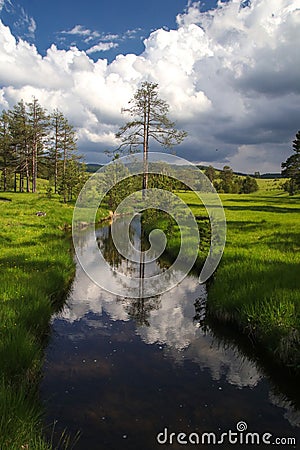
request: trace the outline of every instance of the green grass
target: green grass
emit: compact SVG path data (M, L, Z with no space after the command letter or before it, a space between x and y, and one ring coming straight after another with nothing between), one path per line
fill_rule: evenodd
M0 197L10 199L9 203L0 199L0 263L1 285L0 310L0 448L10 450L25 448L36 449L47 449L51 446L43 441L41 423L41 407L38 401L37 390L43 358L43 349L49 329L50 316L61 303L73 277L75 268L71 246L71 235L65 231L72 223L73 205L61 203L57 195L50 199L41 194L23 194L1 193ZM36 211L46 212L46 216L36 217ZM108 211L100 211L99 216L105 215Z
M281 193L283 193L282 189L284 184L287 180L287 178L279 178L269 179L257 178L256 180L259 187L259 193L260 195L264 193L272 193L276 194L281 188Z
M143 222L145 235L149 235L152 230L157 228L163 231L167 237L166 247L160 260L162 262L169 262L173 263L176 259L178 255L181 243L181 239L180 230L174 219L166 213L161 211L147 210L147 212L143 214ZM197 220L198 228L199 230L200 242L197 259L195 263L195 268L198 269L204 262L209 252L210 238L210 229L207 215L207 220ZM191 240L192 244L188 250L187 258L194 256L194 239L190 236L190 232L188 225L184 227L184 221L182 230L185 240ZM197 215L197 210L199 213L199 205L195 206L191 200L190 207L192 213ZM190 198L194 195L193 201L200 203L198 198L194 193ZM180 197L184 198L186 196L192 194L180 193ZM204 208L201 212L202 216L206 215Z
M300 263L300 195L291 197L277 189L266 188L265 184L265 189L253 194L244 195L232 194L220 194L225 211L227 222L227 237L226 246L221 263L209 285L208 294L208 314L212 317L236 326L258 344L274 360L296 370L300 368L300 279L299 275ZM179 196L194 208L196 214L203 213L203 207L196 205L194 193L183 193Z
M41 406L38 401L37 390L43 356L43 349L51 315L63 297L74 274L74 265L69 236L64 230L69 228L72 219L73 205L63 205L56 196L48 200L44 194L1 194L0 197L9 198L11 202L0 201L0 265L1 283L0 318L0 450L28 449L47 449L51 447L42 437ZM273 359L293 368L300 368L300 279L299 274L300 252L300 196L290 197L267 182L258 193L246 195L230 194L221 194L227 220L227 243L221 263L209 285L208 300L208 314L228 324L235 324L244 333L260 344ZM202 263L207 253L209 237L208 221L198 219L202 243L200 247L198 265ZM192 192L180 193L180 197L189 205L195 215L204 216L206 211ZM177 230L168 230L173 235L168 248L170 255L176 256L178 249ZM161 219L161 224L155 223L155 227L168 228L168 221ZM38 217L35 213L40 210L46 212L46 217ZM104 217L108 211L99 211L99 217ZM61 437L67 443L67 437Z

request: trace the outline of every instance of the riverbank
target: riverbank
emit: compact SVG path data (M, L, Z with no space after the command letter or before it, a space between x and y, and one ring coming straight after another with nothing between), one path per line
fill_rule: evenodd
M74 275L74 264L69 234L64 231L70 227L74 205L62 204L57 197L49 199L35 194L5 194L0 201L1 290L0 311L0 446L1 450L11 450L23 448L46 449L51 447L42 439L41 412L37 391L50 317L62 300ZM231 326L235 326L256 345L263 349L270 358L286 367L299 370L299 332L300 328L299 317L300 290L299 271L299 249L300 225L297 220L300 209L300 196L290 197L280 191L261 192L247 195L221 194L227 220L227 243L222 261L209 286L207 309L209 316ZM208 250L209 238L208 220L204 219L205 211L193 193L179 193L198 218L201 238L197 268L203 263ZM178 241L175 230L168 247L168 258L176 257ZM168 224L165 218L155 222L155 227L166 228ZM39 210L47 215L35 215ZM109 212L100 211L104 218Z
M285 367L298 371L300 367L300 279L299 275L300 261L300 225L299 221L300 205L300 195L291 197L279 190L273 190L244 195L234 194L220 194L227 221L227 237L225 251L219 267L209 283L207 309L207 314L221 322L237 328L265 353L267 357ZM190 193L183 193L179 196L188 204L192 205L195 214L203 214L203 207L195 205L194 195Z
M156 228L162 230L167 237L166 247L161 257L159 258L162 264L169 265L175 261L177 257L181 243L180 238L180 232L179 228L172 217L166 213L150 209L143 213L143 231L147 237L151 231ZM195 208L195 203L189 205L196 218L199 231L200 243L199 241L198 255L193 268L196 272L203 265L209 252L211 235L208 215L203 207L201 210L201 216L197 216L197 211L199 214L199 207ZM185 193L179 193L180 197L188 195ZM193 198L194 202L199 202L198 197ZM191 251L192 255L194 251L192 247Z
M275 186L269 187L252 194L220 194L227 221L227 235L225 251L220 264L215 273L208 282L207 318L234 328L247 337L252 344L273 363L296 372L300 371L300 279L299 275L300 263L300 225L298 217L300 210L300 195L291 197ZM180 192L179 195L185 203L189 205L198 222L200 234L200 242L198 256L194 269L199 273L209 250L210 228L205 208L200 204L197 196L191 192ZM161 228L168 236L168 244L162 258L170 262L176 259L180 244L179 230L166 215L146 214L145 228L148 233L154 228Z
M69 288L75 272L75 267L71 243L71 234L65 231L71 226L74 204L63 204L56 195L49 199L44 195L32 194L5 194L0 201L0 222L1 228L0 241L1 255L0 260L1 282L0 321L0 450L11 450L25 448L44 450L52 447L43 440L41 420L42 411L38 399L38 391L40 372L43 359L43 349L46 342L51 315L61 304ZM102 210L98 216L105 217L109 212ZM45 213L37 216L37 212Z

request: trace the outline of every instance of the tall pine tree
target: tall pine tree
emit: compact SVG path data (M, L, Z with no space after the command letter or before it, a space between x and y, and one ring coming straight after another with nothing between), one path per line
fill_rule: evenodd
M282 175L290 179L290 180L287 186L289 192L292 196L296 191L300 190L300 129L296 134L295 140L293 142L293 148L294 154L291 155L286 161L282 163Z
M9 130L9 117L6 111L2 111L2 113L0 116L0 169L2 172L2 185L3 191L7 191L8 185L8 178L9 172L15 162L15 159L13 151L12 142L11 136Z
M54 193L58 193L59 173L59 162L62 156L63 149L64 145L66 120L63 114L57 109L50 115L50 129L51 127L50 143L48 151L49 165L49 176L54 178Z
M185 131L178 131L175 127L175 123L169 120L167 116L169 108L168 104L158 96L158 83L143 82L130 102L133 106L122 110L130 115L133 119L122 126L116 136L122 140L121 144L117 150L129 149L129 153L138 151L141 146L143 150L143 190L147 189L148 185L148 162L149 140L154 140L165 148L169 148L181 143L187 134Z
M72 171L68 170L70 163L73 159L73 161L81 159L81 158L77 153L77 142L75 130L73 126L69 124L68 120L65 118L63 122L62 137L62 158L61 165L60 188L60 192L63 197L64 202L66 203L68 198L68 191L70 183L70 178L73 178Z
M11 138L11 144L15 155L14 176L15 179L14 184L14 190L17 191L17 177L19 174L19 191L24 192L24 179L26 182L26 191L30 192L30 145L31 135L29 122L25 104L23 100L21 100L14 106L12 110L8 111L9 123L9 131Z
M38 163L39 157L44 154L45 144L45 139L47 134L49 123L49 118L47 114L45 109L41 106L35 97L32 102L28 104L28 111L30 130L30 148L31 166L32 188L32 192L36 192L36 187L38 172Z

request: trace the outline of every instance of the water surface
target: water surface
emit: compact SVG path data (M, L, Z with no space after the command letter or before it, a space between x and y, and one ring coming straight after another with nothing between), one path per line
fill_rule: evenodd
M157 435L167 429L169 433L196 433L201 437L204 432L213 432L218 436L230 430L235 431L237 423L242 421L247 424L247 432L270 433L272 442L277 437L295 437L300 442L299 390L291 385L288 394L269 373L243 350L236 339L229 339L211 324L207 326L204 321L206 293L204 286L199 286L196 276L188 276L177 287L157 298L142 299L118 298L95 285L78 265L73 287L62 312L53 317L51 339L47 349L41 393L46 409L45 423L50 437L54 421L54 444L65 428L73 435L80 429L81 437L75 448L79 450L154 450L158 448L198 448L190 443L186 445L175 442L162 445L157 442ZM97 231L99 244L113 267L136 276L141 272L141 267L122 260L112 245L110 227L104 227ZM82 235L82 250L88 252L93 242L93 233L87 229ZM157 262L143 268L144 276L164 270ZM139 228L136 223L132 231L133 244L138 245ZM243 445L224 443L221 448L247 448ZM116 280L112 270L110 280L112 287ZM199 445L203 448L212 448L207 445ZM91 251L91 265L94 256ZM286 448L298 448L291 445ZM281 378L281 386L285 384Z

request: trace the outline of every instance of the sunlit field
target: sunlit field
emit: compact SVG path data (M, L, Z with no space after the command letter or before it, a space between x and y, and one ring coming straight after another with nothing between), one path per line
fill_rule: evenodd
M274 358L286 366L300 368L300 279L299 275L300 261L300 196L289 196L281 190L275 188L280 182L271 180L260 180L263 189L256 193L247 195L231 194L220 194L224 206L227 222L227 239L225 251L221 263L209 285L208 294L208 313L224 322L233 323L243 332L259 343ZM181 198L192 205L195 213L203 211L202 207L196 208L194 195L190 193L180 193Z

